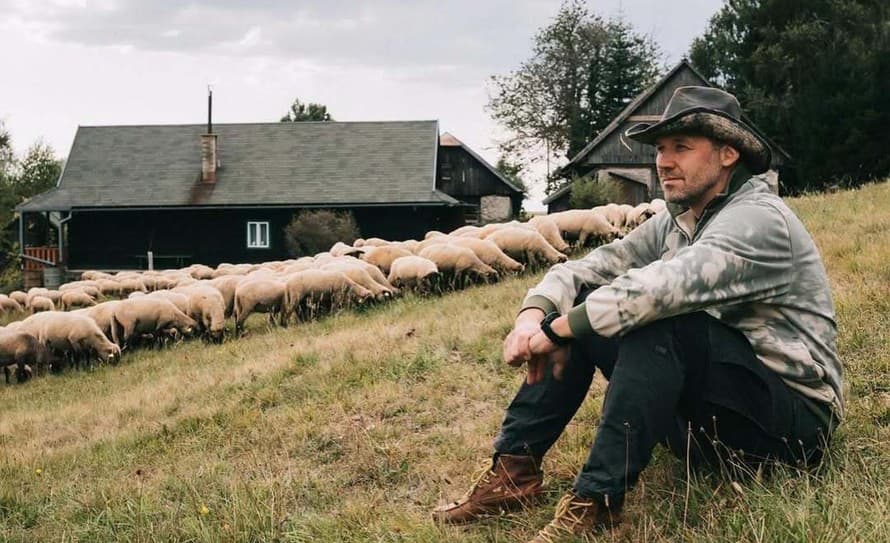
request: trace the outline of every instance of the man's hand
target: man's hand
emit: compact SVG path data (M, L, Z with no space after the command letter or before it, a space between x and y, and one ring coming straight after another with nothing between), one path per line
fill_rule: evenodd
M505 362L511 366L518 367L524 363L528 363L528 372L526 380L528 384L535 384L543 379L549 362L553 362L554 377L561 378L565 364L568 359L568 348L554 345L540 329L540 323L545 315L543 311L534 308L523 311L517 318L514 328L506 338L504 342L503 354ZM564 324L567 330L567 320L561 316L562 321L557 324Z
M518 367L532 358L532 354L529 347L530 339L535 335L540 332L540 321L543 317L536 321L533 319L518 319L513 330L509 333L505 339L503 349L503 354L505 362L511 366ZM526 310L523 314L530 312L535 310Z
M565 366L569 358L569 347L554 344L543 332L540 331L530 339L529 345L529 349L531 353L531 360L538 361L534 365L530 362L528 371L527 382L531 385L543 380L548 363L552 363L553 367L553 375L557 380L561 380L564 372Z

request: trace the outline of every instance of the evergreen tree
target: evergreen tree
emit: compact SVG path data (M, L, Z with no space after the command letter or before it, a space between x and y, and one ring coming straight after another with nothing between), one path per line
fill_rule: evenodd
M873 0L814 0L810 2L788 2L780 0L728 0L713 18L705 34L693 42L690 59L703 74L739 97L747 114L758 126L791 154L797 175L784 179L784 189L792 192L819 188L838 182L856 183L890 174L890 135L886 129L890 124L890 11L890 4Z

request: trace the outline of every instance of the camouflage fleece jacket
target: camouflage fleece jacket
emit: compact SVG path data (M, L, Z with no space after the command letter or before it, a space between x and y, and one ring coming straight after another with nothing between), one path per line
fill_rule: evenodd
M594 332L606 337L619 336L658 319L702 310L744 333L760 360L793 389L812 400L831 407L836 417L841 418L843 405L842 368L836 352L836 330L835 313L827 275L816 246L802 223L780 198L770 192L766 183L739 167L733 174L728 189L713 200L697 222L692 212L669 204L669 212L659 213L623 238L595 249L583 258L553 266L540 283L528 292L522 309L533 307L568 315L570 328L575 336ZM571 307L580 289L590 286L597 287L581 305Z

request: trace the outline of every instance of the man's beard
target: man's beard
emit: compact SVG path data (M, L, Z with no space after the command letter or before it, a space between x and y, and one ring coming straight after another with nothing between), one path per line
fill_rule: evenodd
M706 171L699 171L697 177L692 181L698 181L698 178L704 178L709 181L693 187L689 183L689 177L683 176L685 182L682 189L670 195L665 191L663 185L664 199L668 202L682 206L687 207L696 202L718 182L720 174L720 167L718 165ZM676 176L676 172L670 171L658 171L660 180L666 177Z

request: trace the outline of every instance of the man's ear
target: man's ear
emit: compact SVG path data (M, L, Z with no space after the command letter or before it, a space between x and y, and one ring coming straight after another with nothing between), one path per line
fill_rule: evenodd
M719 153L721 166L726 167L732 167L740 158L740 154L736 148L730 145L725 144L720 146Z

